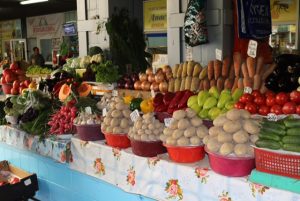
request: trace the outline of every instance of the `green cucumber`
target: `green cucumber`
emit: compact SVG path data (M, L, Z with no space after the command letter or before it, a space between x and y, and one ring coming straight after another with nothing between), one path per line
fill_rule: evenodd
M266 127L268 128L263 127L260 132L270 133L283 136L286 135L286 131L284 130L272 128Z
M281 144L279 142L272 140L266 140L261 139L257 140L255 144L257 147L266 148L272 149L276 150L281 148Z
M285 144L299 144L300 146L300 136L285 136L282 138L282 142Z
M284 144L283 147L284 150L296 152L300 152L300 145L292 144Z
M264 121L261 123L261 124L263 128L272 128L281 130L285 130L285 127L283 123L281 122L276 121L278 122Z
M263 133L265 132L259 134L259 139L264 139L269 140L280 141L281 140L280 136L277 135L272 133Z
M285 119L284 121L284 125L288 128L300 127L300 120L298 119Z
M300 127L296 127L298 128L291 128L287 130L287 135L298 136L300 136Z

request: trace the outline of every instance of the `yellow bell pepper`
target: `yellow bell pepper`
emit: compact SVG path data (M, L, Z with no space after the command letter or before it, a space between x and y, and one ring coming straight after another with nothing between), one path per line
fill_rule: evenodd
M153 101L152 99L145 99L147 100L143 100L140 105L141 111L145 114L151 112L155 111L154 110Z
M37 89L37 84L35 82L31 82L28 87L30 89Z
M124 97L123 98L125 104L130 104L133 98L133 96L129 95Z

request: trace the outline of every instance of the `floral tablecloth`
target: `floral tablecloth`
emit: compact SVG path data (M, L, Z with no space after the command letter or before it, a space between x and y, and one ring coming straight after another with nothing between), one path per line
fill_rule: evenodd
M57 161L62 163L66 163L70 161L71 159L70 148L70 144L71 140L60 140L51 138L47 138L43 140L40 140L38 136L36 136L30 135L25 132L13 127L7 126L0 126L0 142L3 142L7 144L18 148L27 150L35 152L41 155L49 157Z
M186 201L267 201L300 201L300 194L290 192L268 187L258 184L251 183L247 177L235 178L226 177L213 172L210 168L207 156L203 161L192 164L180 164L171 162L168 158L168 154L163 154L157 157L149 158L140 157L133 154L130 148L121 150L107 146L104 141L90 142L86 142L74 137L71 143L71 148L73 160L70 164L70 168L100 179L117 186L125 191L132 193L139 194L158 200L169 201L181 200Z

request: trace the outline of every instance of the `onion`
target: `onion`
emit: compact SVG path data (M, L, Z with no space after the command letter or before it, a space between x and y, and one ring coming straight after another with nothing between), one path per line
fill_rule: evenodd
M150 67L149 66L146 70L146 74L149 75L153 74L153 69Z
M150 83L155 82L155 75L154 74L150 74L149 76L148 74L148 80Z
M164 65L162 69L162 70L164 73L171 72L172 72L171 67L168 65Z
M168 88L168 86L167 82L163 81L165 82L161 82L159 85L159 90L162 92L167 92Z
M139 80L142 81L140 82L147 81L147 75L144 73L140 73L139 76Z
M141 83L143 82L139 81L136 81L134 84L134 89L137 90L141 90Z
M163 73L163 70L160 68L158 68L156 72L156 74Z
M155 76L155 82L160 83L164 81L164 77L163 73L157 73Z
M159 84L155 82L153 82L150 87L150 90L156 91L155 92L159 90Z
M165 75L167 80L169 80L174 77L173 76L172 72L167 72L166 75Z
M147 91L151 90L150 89L150 83L147 81L143 81L145 82L142 82L141 86L142 90Z

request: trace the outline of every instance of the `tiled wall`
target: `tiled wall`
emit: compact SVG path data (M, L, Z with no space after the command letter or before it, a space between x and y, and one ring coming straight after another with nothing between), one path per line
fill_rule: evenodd
M0 160L9 160L12 164L30 172L35 172L38 176L40 189L36 197L42 201L142 201L152 201L154 200L141 196L127 193L119 189L112 185L91 177L69 169L68 165L58 163L52 160L26 151L18 150L2 143L0 143Z

